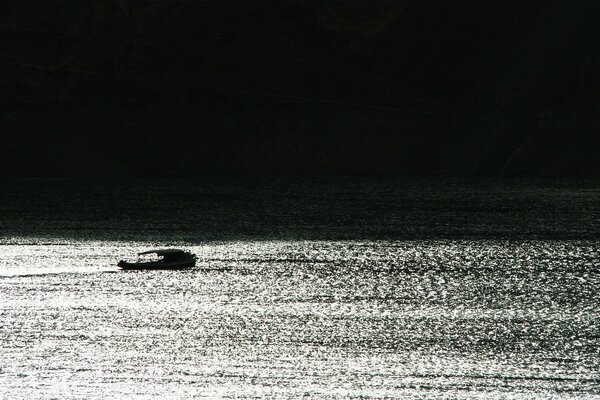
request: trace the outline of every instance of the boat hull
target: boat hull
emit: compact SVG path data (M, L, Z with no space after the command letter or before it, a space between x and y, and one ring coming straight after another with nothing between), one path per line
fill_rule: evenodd
M163 263L165 262L154 262L132 263L121 261L116 265L124 270L179 270L191 268L195 266L195 260L187 260L185 261Z

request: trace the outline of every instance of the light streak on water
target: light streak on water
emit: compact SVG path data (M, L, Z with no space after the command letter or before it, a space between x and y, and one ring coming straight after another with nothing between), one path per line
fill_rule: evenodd
M265 241L209 242L194 246L178 245L199 255L195 270L124 272L115 268L115 262L146 249L166 247L164 243L11 238L0 243L0 399L166 398L381 398L436 399L588 399L600 398L600 249L595 241L412 240L408 241Z

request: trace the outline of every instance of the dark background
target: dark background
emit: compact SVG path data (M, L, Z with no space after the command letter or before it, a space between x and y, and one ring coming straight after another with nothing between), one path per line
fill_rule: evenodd
M0 4L0 175L66 176L83 175L364 174L599 177L600 81L600 1L585 1L415 1L348 2L344 1L233 2L165 1L40 1L22 0Z

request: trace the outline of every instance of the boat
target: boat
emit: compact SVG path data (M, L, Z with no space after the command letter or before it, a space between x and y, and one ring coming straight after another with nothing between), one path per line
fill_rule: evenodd
M118 262L117 266L124 270L179 270L194 267L197 258L194 254L180 249L163 249L159 250L152 250L139 253L137 262L129 262L122 260ZM150 260L145 260L146 258L150 258Z

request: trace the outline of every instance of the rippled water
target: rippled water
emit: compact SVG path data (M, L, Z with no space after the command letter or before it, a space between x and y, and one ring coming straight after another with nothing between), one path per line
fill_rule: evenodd
M54 399L126 398L131 399L238 398L561 399L600 399L600 248L595 236L597 209L590 188L565 190L553 204L551 192L537 189L540 197L512 188L503 191L518 199L539 199L555 214L542 219L542 206L521 212L490 211L488 199L469 209L474 221L464 217L464 186L458 186L444 210L431 211L431 202L402 212L380 203L380 212L388 211L388 229L400 230L394 221L419 220L423 225L411 229L428 234L409 240L404 231L396 238L374 238L377 203L373 203L362 231L350 229L359 224L362 192L355 187L341 195L342 200L355 197L356 206L341 205L345 219L327 224L327 230L313 224L313 236L338 236L334 239L299 239L311 217L285 217L280 225L270 220L250 231L241 222L229 226L244 239L194 240L212 231L167 226L169 207L152 209L162 229L142 229L149 220L129 202L120 212L136 233L98 217L103 211L101 200L88 200L89 210L76 212L64 205L52 214L44 214L35 202L25 204L19 217L12 216L20 198L16 190L1 204L0 221L30 220L32 228L5 225L0 244L0 399ZM189 271L118 271L115 261L155 247L181 247L198 254L198 267ZM502 224L501 236L472 234L491 220ZM507 222L520 219L532 234L514 237ZM189 211L188 221L200 221L210 198ZM279 234L289 228L291 238L268 238L261 234L270 226ZM303 210L320 203L311 196L291 202ZM587 228L567 222L581 218L581 205L587 205ZM545 220L554 233L562 223L567 234L547 235ZM411 198L431 199L429 186ZM315 214L336 215L339 211L315 208ZM78 215L86 224L83 230L74 229ZM444 217L448 238L439 238ZM110 225L118 235L129 237L111 240ZM570 208L564 200L575 199L579 208ZM343 227L352 238L340 238ZM257 210L255 198L247 211ZM466 221L466 228L459 230L458 221ZM229 195L220 195L225 205Z

